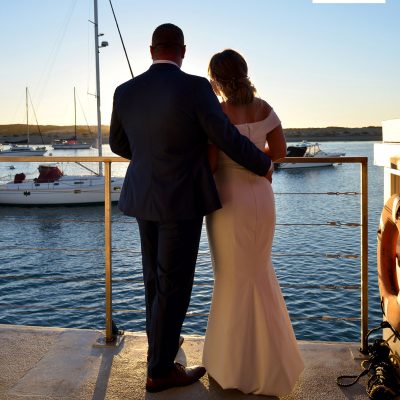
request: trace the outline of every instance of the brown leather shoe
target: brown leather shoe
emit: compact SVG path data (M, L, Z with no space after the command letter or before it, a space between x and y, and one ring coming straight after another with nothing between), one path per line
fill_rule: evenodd
M186 386L196 382L203 376L206 372L205 368L200 366L192 367L188 368L178 363L175 363L174 367L167 376L160 378L153 378L147 377L146 386L146 390L151 393L158 392L171 388L176 387Z

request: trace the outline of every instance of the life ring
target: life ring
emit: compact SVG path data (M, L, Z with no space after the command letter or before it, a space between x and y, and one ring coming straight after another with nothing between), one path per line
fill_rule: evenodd
M397 253L397 243L399 238L400 228L400 195L396 194L389 199L382 210L378 234L377 261L379 287L382 310L385 318L396 330L400 330L400 292L399 288L400 282L400 268L399 259Z

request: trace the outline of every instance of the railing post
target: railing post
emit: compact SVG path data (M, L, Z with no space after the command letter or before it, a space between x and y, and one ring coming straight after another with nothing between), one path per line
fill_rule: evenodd
M104 223L105 245L105 297L106 319L106 342L110 342L114 341L112 318L112 269L111 246L111 162L105 161L104 190L104 200L105 218Z
M362 353L366 353L368 349L367 337L368 329L368 159L361 162L361 350Z

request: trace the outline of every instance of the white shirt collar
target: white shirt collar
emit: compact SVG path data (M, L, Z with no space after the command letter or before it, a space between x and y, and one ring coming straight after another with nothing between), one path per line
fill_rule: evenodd
M174 62L170 60L166 60L158 59L160 60L155 60L154 59L153 64L158 64L165 63L172 64L178 67L179 69L180 67L180 66Z

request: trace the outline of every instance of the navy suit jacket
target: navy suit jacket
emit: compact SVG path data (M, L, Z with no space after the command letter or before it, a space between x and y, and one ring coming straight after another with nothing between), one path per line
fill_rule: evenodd
M119 208L127 215L154 221L175 221L203 216L221 207L218 195L208 161L207 148L209 142L213 142L231 158L258 175L265 175L270 167L272 161L233 126L225 115L207 79L185 73L176 66L168 63L152 64L149 70L119 86L115 91L110 130L110 147L113 152L131 160L127 171L119 201Z

